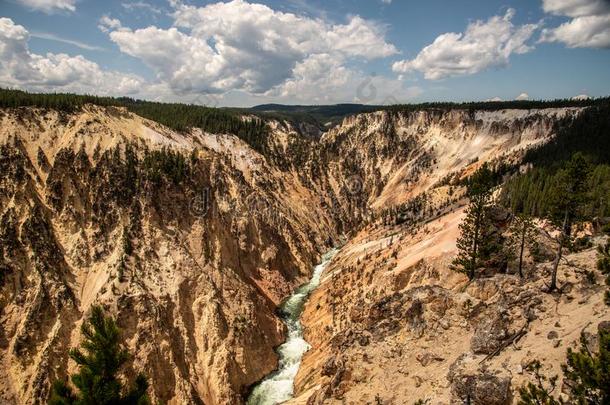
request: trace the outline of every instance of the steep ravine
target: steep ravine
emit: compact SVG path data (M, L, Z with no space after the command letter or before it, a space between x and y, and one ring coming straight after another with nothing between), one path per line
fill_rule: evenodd
M541 372L545 377L562 376L561 366L566 360L566 348L576 348L582 331L588 341L595 342L598 330L610 326L610 310L604 302L603 275L594 269L597 258L595 246L606 238L594 238L592 247L566 256L559 269L559 278L564 289L561 296L541 293L549 280L553 246L541 229L537 233L538 251L548 258L535 263L528 251L526 280L520 279L513 268L506 274L497 272L471 282L464 276L450 270L449 265L455 253L455 242L464 211L456 210L416 228L392 225L367 227L346 244L323 274L320 286L312 295L303 312L302 321L305 339L313 346L305 355L295 381L295 396L284 405L353 404L412 404L418 400L428 400L430 404L463 404L466 398L479 405L508 405L516 402L519 387L534 380L526 367L537 359L543 364ZM555 395L561 394L566 387L560 377ZM593 270L591 276L585 277L582 268Z
M309 296L319 285L322 273L337 252L333 249L322 257L322 261L314 268L312 278L305 284L301 286L289 297L283 302L279 309L280 316L288 331L286 340L277 350L279 358L278 369L255 386L247 401L247 405L274 405L292 398L294 381L300 365L303 354L310 348L309 344L304 340L300 318L305 304Z
M273 349L284 341L285 329L275 312L281 300L310 278L312 266L331 245L334 233L331 218L318 206L313 195L289 173L278 171L235 136L195 133L185 136L131 114L97 107L90 107L73 115L50 110L22 109L2 111L0 130L0 228L2 261L0 362L7 372L0 377L0 403L40 403L46 400L51 382L73 369L67 352L80 341L79 325L93 303L102 304L117 317L130 351L136 354L126 371L129 378L138 370L145 370L151 380L151 399L172 403L240 404L245 389L275 369L278 361ZM166 148L189 158L189 171L180 173L160 163L177 159ZM314 202L303 209L302 200Z
M449 175L460 177L488 159L518 160L526 147L550 140L560 126L577 116L581 110L568 108L539 110L374 112L348 118L317 141L303 144L291 126L275 124L268 140L274 159L261 155L233 135L201 133L198 129L184 135L120 109L88 106L74 113L32 108L0 110L0 227L2 263L0 363L8 372L0 376L0 403L44 403L52 380L63 377L74 368L66 353L80 341L79 326L92 304L100 303L117 316L129 349L136 354L126 373L128 379L138 370L146 370L150 378L152 399L169 403L241 404L250 386L278 368L278 357L274 349L285 341L287 329L275 312L282 301L310 278L314 263L344 235L354 238L381 209L403 203L432 187L441 207L450 206L449 187L441 181ZM305 356L300 374L319 371L323 364L309 365L322 339L333 337L312 327L313 311L304 311L305 338L315 349ZM390 272L379 279L354 277L342 280L356 302L362 298L357 282L382 290L388 280L402 286L405 278ZM168 150L188 158L188 173L163 171ZM310 299L324 311L328 302L328 279ZM297 377L297 394L312 388ZM351 253L343 248L337 259ZM127 154L128 145L137 158Z

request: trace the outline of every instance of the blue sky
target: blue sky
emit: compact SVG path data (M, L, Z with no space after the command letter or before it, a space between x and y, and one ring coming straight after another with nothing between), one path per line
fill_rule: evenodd
M610 95L610 0L500 0L420 1L394 0L258 1L235 0L230 2L163 0L146 2L139 0L94 1L84 0L0 0L0 86L40 91L69 91L217 105L247 106L269 102L308 104L355 102L374 104L449 100L453 101L526 98L533 99L566 98L582 95L594 97Z

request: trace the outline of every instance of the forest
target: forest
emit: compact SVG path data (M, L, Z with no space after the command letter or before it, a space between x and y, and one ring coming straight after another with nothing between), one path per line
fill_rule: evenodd
M271 119L285 120L293 124L306 123L313 125L324 131L329 123L333 125L340 123L343 118L360 113L384 110L394 113L424 110L435 110L444 111L452 109L494 111L504 109L524 109L601 106L610 106L610 98L604 98L580 100L564 99L537 101L466 102L462 103L440 102L390 105L392 106L355 104L319 105L308 106L272 104L261 105L250 108L212 108L201 105L153 102L123 97L119 98L65 93L57 93L43 94L0 88L0 107L9 107L13 108L27 106L56 109L68 112L81 108L87 104L123 107L134 113L162 124L178 131L184 131L190 128L200 128L205 131L214 132L229 132L235 134L261 153L267 152L266 138L268 131L265 121Z
M582 214L586 220L610 216L610 139L607 135L610 131L610 105L600 105L586 110L574 120L558 126L558 134L552 141L526 153L523 163L532 165L532 169L525 173L514 176L504 184L501 201L514 212L539 217L545 217L551 208L553 187L560 179L562 166L576 153L580 152L590 165L591 174L588 178L588 193Z
M97 96L66 93L37 94L18 90L0 89L0 107L9 108L26 107L35 107L53 109L68 112L80 109L87 104L102 106L110 106L123 107L140 116L154 121L180 132L184 132L191 128L199 128L204 131L215 133L233 133L262 154L265 150L268 131L267 126L263 119L253 116L247 117L231 110L188 104L151 102L126 98L101 97Z

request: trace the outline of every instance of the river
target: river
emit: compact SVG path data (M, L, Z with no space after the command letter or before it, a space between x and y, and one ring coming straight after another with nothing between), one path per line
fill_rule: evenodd
M278 347L279 365L277 370L266 377L254 388L247 402L248 405L276 405L292 398L294 381L296 376L303 356L311 346L304 340L300 319L304 306L310 294L319 285L322 273L332 258L338 250L332 250L324 255L320 264L315 267L310 281L300 287L280 306L279 313L288 330L287 341Z

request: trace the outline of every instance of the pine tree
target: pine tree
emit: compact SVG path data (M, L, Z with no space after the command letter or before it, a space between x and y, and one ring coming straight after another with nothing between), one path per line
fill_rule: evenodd
M555 376L548 379L540 373L541 363L537 359L527 366L526 370L534 374L535 384L530 382L518 389L520 398L518 405L559 405L564 402L555 400L552 394L556 387L558 377Z
M493 184L493 174L486 163L473 176L468 183L467 188L467 194L470 200L470 204L466 210L466 217L460 225L460 236L457 241L458 254L450 267L455 271L464 273L468 276L469 280L473 280L476 275L476 270L479 266L481 257L482 246L485 242L484 230L488 222L487 213L491 199L491 191Z
M79 372L71 376L72 383L79 390L76 394L68 384L62 381L56 381L53 386L53 391L49 404L54 405L141 405L150 404L146 393L148 384L146 377L141 374L137 377L134 386L127 390L117 378L117 374L129 357L129 353L122 346L120 342L120 331L112 317L106 317L101 307L95 306L86 322L82 325L81 329L84 339L80 349L74 349L70 350L70 357L79 365Z
M566 363L561 366L564 376L563 382L567 390L561 390L570 396L568 403L582 405L603 405L610 404L610 331L600 330L598 336L598 350L592 353L587 346L587 339L583 333L580 339L580 348L578 352L573 351L570 347L567 351ZM546 387L547 378L540 374L541 364L536 360L526 368L534 374L536 384L529 383L519 388L520 400L518 405L558 405L566 403L561 399L557 400L551 395L556 387L557 376L550 378Z
M513 219L509 231L511 235L508 241L507 246L510 250L511 255L516 248L518 255L518 273L521 278L524 278L523 269L523 259L525 247L533 242L534 234L534 224L532 218L523 214L517 214Z
M558 239L558 246L555 259L552 270L551 282L549 286L549 293L557 289L557 272L560 261L562 257L563 249L566 245L570 243L573 223L581 217L581 208L587 197L587 186L590 173L590 167L584 156L580 153L575 153L572 158L558 174L552 189L551 198L551 207L548 216L553 223L561 228L561 233Z
M581 334L580 345L580 350L577 352L569 348L567 355L567 363L562 366L565 384L568 386L574 403L581 404L610 404L610 331L600 330L598 337L598 351L594 353L590 352L587 346L587 342L585 336Z
M597 249L598 251L598 255L597 268L605 275L606 279L606 285L610 286L610 242L606 241L605 245L599 245ZM606 305L610 306L610 290L605 291L605 301Z

